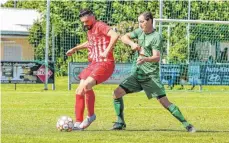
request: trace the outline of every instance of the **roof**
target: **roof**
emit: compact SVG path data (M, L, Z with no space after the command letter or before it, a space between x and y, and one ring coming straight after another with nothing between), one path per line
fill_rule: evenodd
M31 9L27 9L9 8L1 8L0 11L1 22L0 29L2 35L28 35L29 33L29 28L33 25L34 21L38 20L41 16L36 10Z

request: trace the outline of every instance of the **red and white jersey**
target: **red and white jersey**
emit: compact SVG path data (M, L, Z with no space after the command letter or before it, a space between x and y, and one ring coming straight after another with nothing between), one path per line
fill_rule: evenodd
M103 61L100 57L100 55L108 46L110 42L110 37L106 35L110 29L110 27L106 24L103 22L97 21L93 27L92 29L87 32L88 44L88 58L90 62L98 62ZM106 61L114 61L113 52L113 50L111 50L108 54L107 58L103 60Z

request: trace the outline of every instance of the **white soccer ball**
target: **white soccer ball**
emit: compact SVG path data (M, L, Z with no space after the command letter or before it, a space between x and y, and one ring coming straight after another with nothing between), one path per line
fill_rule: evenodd
M70 132L72 131L74 126L72 118L71 118L68 116L61 116L58 120L56 126L56 127L59 131L63 131Z

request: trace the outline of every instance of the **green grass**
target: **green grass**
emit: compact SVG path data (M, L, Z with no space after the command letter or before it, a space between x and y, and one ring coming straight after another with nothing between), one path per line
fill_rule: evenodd
M128 95L124 97L125 105L125 113L127 128L125 131L109 131L115 118L112 100L112 91L118 85L100 85L95 87L96 99L96 107L95 111L97 115L97 119L86 131L58 132L55 127L57 119L62 115L68 115L74 118L74 90L70 91L67 90L67 78L57 78L57 90L53 90L43 91L43 85L17 85L17 91L14 90L14 85L2 85L1 108L1 135L2 143L78 143L82 142L99 143L119 143L123 142L134 143L192 143L196 142L201 143L229 143L229 91L228 87L205 86L203 91L199 93L198 88L194 91L184 90L168 90L167 93L169 99L178 106L186 118L197 128L198 132L193 134L187 133L180 123L176 119L172 117L168 111L164 110L161 106L155 99L151 100L147 99L143 92L135 94Z

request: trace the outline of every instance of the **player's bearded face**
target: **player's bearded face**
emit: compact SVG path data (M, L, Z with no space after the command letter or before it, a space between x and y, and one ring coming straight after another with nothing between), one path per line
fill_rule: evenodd
M94 17L92 16L83 16L85 17L81 17L80 19L83 24L84 28L84 29L88 30L92 29L94 21Z
M90 30L91 28L92 30L92 24L90 25L84 25L84 29Z

